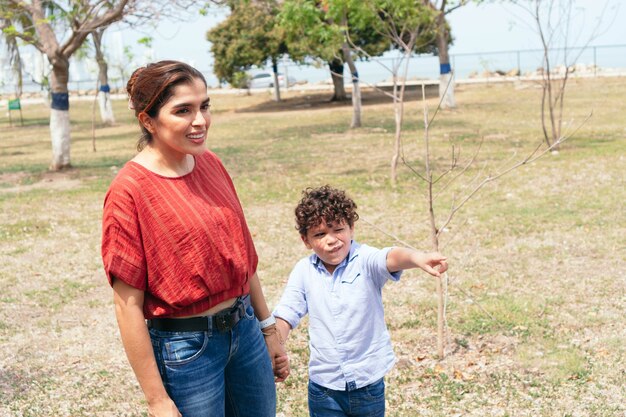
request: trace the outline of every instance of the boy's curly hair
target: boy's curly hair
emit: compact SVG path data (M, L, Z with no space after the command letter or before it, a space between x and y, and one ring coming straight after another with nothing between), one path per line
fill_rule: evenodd
M325 185L317 188L307 188L302 193L303 196L295 209L296 227L301 235L305 236L310 228L317 226L324 221L328 224L346 222L351 228L359 217L356 211L357 206L352 199L346 196L345 192L341 190L333 188L329 185Z

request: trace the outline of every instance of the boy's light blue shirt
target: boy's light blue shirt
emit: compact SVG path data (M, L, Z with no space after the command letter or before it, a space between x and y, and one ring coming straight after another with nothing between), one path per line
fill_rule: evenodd
M382 287L389 280L399 281L402 271L391 274L387 269L386 260L390 248L378 249L352 241L349 255L336 268L333 274L329 274L322 262L315 254L300 260L293 269L282 297L273 314L289 323L293 329L308 312L310 349L309 374L310 380L324 387L336 390L354 390L370 384L382 378L393 366L396 360L386 326L382 301Z

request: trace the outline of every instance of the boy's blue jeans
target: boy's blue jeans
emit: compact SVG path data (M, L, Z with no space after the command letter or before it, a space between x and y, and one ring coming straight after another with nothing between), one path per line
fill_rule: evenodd
M385 389L384 378L367 386L351 391L339 391L325 388L309 380L308 395L309 413L311 417L383 417L385 414Z
M221 332L216 329L202 332L172 332L149 329L155 355L161 376L168 393L184 417L218 417L222 416L245 417L274 417L276 412L276 391L271 363L266 346L252 307L248 306L244 317L229 331Z

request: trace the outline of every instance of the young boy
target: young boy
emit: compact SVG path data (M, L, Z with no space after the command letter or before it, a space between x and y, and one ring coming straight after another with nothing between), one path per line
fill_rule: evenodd
M306 190L295 211L298 231L306 247L313 250L313 254L299 261L292 271L283 295L273 314L276 318L278 329L285 341L290 332L308 312L309 316L310 353L308 399L310 416L385 416L384 376L394 365L395 359L385 322L382 300L382 288L388 280L398 281L403 269L420 268L434 276L438 276L447 270L446 258L438 253L422 253L409 249L396 247L379 249L353 242L354 224L358 217L355 204L343 191L325 186Z

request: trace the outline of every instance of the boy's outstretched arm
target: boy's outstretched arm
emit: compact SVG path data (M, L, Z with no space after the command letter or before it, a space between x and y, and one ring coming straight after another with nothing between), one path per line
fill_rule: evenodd
M387 269L392 273L397 271L415 268L419 268L432 275L438 277L447 270L448 266L446 260L447 258L437 252L419 252L412 249L399 247L394 247L389 252L387 256Z

